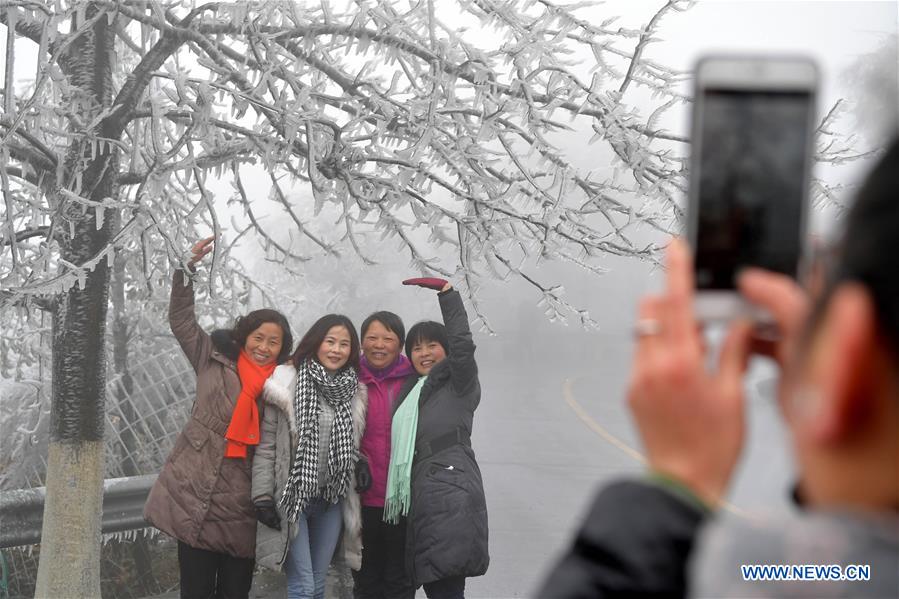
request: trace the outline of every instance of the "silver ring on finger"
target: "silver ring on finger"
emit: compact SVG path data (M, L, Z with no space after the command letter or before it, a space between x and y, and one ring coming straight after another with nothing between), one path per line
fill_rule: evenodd
M633 330L635 336L639 338L642 337L646 337L658 335L661 333L662 329L660 321L653 319L638 319L634 325Z

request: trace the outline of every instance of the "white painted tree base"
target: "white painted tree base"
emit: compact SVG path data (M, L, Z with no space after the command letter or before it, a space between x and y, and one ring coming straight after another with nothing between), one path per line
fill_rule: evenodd
M101 520L104 461L102 441L85 442L51 442L48 453L47 488L42 529L42 537L35 595L36 599L65 597L75 599L97 598L101 596L100 571Z

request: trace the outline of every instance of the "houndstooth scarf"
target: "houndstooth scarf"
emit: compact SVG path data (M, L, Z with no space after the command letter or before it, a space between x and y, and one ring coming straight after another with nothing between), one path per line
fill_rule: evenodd
M297 425L296 437L297 441L293 463L280 503L285 510L289 521L295 522L298 516L305 508L309 500L319 496L331 503L335 503L346 494L357 456L352 427L351 401L358 387L357 372L352 368L345 368L332 377L317 360L307 359L298 370L294 401L294 409ZM328 484L321 490L318 486L318 464L320 395L335 409L335 416L330 435L328 450Z

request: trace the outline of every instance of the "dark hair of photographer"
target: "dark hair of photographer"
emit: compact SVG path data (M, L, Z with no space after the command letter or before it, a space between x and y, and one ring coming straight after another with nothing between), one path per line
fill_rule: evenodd
M880 337L892 353L899 372L899 267L897 263L899 236L899 142L893 144L868 177L847 217L843 239L837 250L838 256L834 271L827 275L828 283L810 318L803 346L807 345L813 332L824 316L826 308L836 289L845 282L857 282L864 286L874 303Z

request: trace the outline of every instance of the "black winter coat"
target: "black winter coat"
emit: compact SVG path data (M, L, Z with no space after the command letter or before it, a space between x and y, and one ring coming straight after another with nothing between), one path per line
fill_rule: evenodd
M489 564L487 508L481 475L470 440L474 412L480 402L480 387L474 354L475 348L461 296L455 289L438 295L447 333L448 357L433 367L419 397L419 414L411 480L411 504L407 521L406 563L410 579L418 585L454 576L479 576L486 572ZM396 408L403 402L419 377L413 374L404 382Z
M697 505L680 497L678 493L649 482L624 481L612 484L602 490L596 498L590 512L570 548L551 572L536 596L542 599L577 599L617 597L684 597L686 593L686 567L698 531L708 513Z

